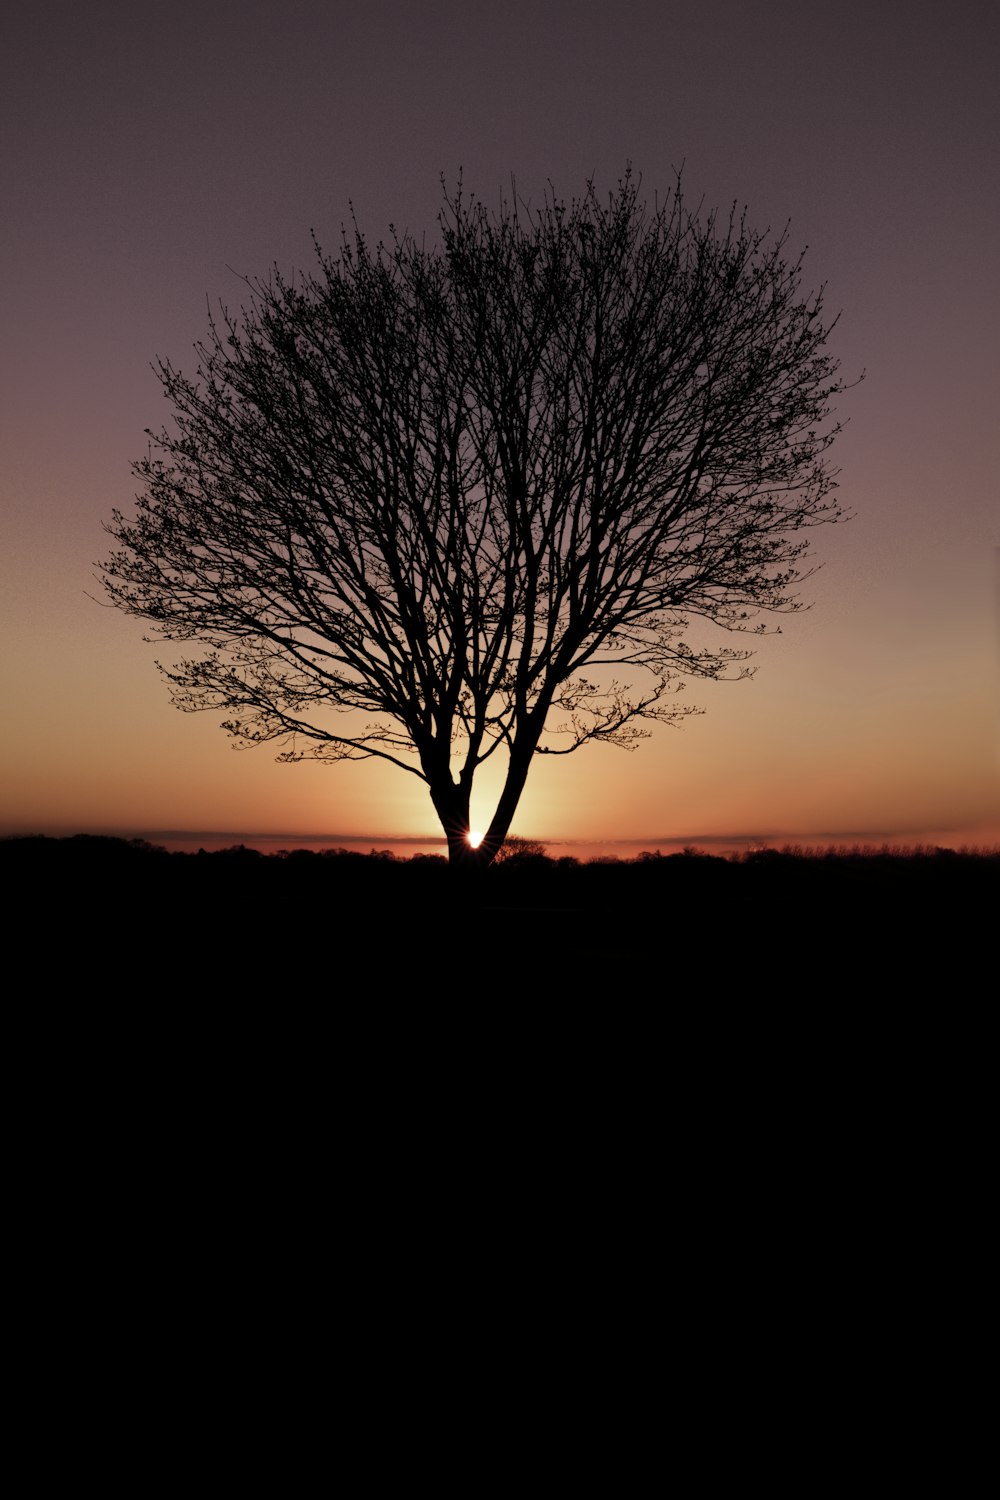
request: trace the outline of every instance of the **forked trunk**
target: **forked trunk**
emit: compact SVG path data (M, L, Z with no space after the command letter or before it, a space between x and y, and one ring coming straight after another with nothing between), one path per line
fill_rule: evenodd
M484 870L492 863L504 842L526 782L532 754L522 752L511 757L504 786L491 822L478 847L473 848L470 842L470 787L455 784L450 777L447 784L431 790L431 797L447 839L450 867L471 874Z

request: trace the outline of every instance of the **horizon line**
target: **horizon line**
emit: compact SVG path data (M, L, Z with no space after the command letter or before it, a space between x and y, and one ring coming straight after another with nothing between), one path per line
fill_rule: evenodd
M549 837L517 834L547 848L624 847L641 851L663 845L678 847L772 847L821 844L827 846L898 842L925 845L937 837L956 842L962 830L915 828L891 830L882 829L800 832L759 831L754 833L629 835L581 837ZM447 844L442 832L420 835L355 833L255 832L244 830L108 828L77 828L71 833L48 830L36 826L0 831L0 838L40 836L47 837L72 837L77 834L190 844L209 842L233 846L241 844L291 847L320 844L332 847L392 845L406 847ZM980 842L974 829L967 830L966 843ZM986 836L992 843L999 835L991 833Z

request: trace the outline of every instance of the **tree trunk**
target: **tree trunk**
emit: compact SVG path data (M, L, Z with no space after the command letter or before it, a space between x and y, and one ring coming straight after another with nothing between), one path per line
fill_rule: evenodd
M484 870L492 864L507 835L529 772L532 756L522 750L511 757L504 786L489 827L477 849L469 844L470 824L470 788L455 783L449 775L448 782L431 788L431 797L447 840L450 867L470 874Z
M432 801L447 839L449 862L452 868L470 868L479 866L478 851L472 849L469 843L470 821L469 809L470 795L469 788L455 783L449 774L447 782L432 785L430 789Z
M505 783L489 828L476 852L482 856L484 867L492 863L505 840L526 782L532 759L532 752L525 753L521 751L516 754L512 754Z
M553 688L548 685L530 712L524 715L509 754L508 771L498 803L488 829L478 847L473 849L469 842L472 771L462 775L456 784L448 767L435 766L436 776L430 783L430 794L447 839L450 867L471 874L485 870L494 861L507 835L523 791L551 701Z

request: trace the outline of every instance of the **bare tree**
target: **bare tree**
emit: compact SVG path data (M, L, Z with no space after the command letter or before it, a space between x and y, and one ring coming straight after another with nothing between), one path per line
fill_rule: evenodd
M194 380L163 361L157 367L175 425L151 437L134 521L115 511L109 531L119 545L101 569L110 600L168 641L198 641L202 653L163 669L179 708L223 710L225 728L244 743L280 742L282 760L383 758L425 780L453 857L488 863L503 844L535 754L565 754L593 740L633 748L649 721L674 722L691 711L674 697L686 677L748 676L747 650L687 636L693 621L745 633L757 611L793 611L807 528L842 519L825 455L840 428L830 422L831 399L845 388L827 354L822 292L801 292L801 257L787 260L785 235L770 243L734 213L725 221L688 212L679 187L649 207L629 173L605 200L592 187L568 205L549 194L537 210L513 200L494 213L459 192L446 194L433 247L401 234L372 250L356 226L334 258L317 247L317 273L250 284L249 305L212 321ZM475 854L468 847L470 794L477 769L496 753L506 757L506 778L492 822Z

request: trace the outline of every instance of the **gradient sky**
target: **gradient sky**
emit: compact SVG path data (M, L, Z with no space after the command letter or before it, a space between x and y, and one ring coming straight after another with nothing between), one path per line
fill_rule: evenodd
M3 619L0 831L258 835L299 843L320 833L378 842L437 833L424 785L378 764L276 766L271 751L234 752L212 715L184 716L171 707L138 623L94 602L93 564L108 550L100 525L135 492L128 466L169 413L149 363L158 354L189 370L211 301L240 302L240 276L311 265L310 228L332 247L351 203L370 239L397 227L433 231L442 173L495 202L513 174L523 196L612 186L630 160L652 196L684 162L687 196L727 210L735 199L758 228L791 226L791 247L809 246L806 284L828 283L827 308L843 313L832 344L846 379L868 376L838 407L850 424L833 451L851 524L814 533L819 573L804 587L815 608L760 645L754 682L689 688L708 712L679 730L662 729L632 756L602 745L536 763L514 831L583 848L734 840L1000 842L1000 501L997 483L1000 12L977 3L787 3L783 0L531 0L203 1L38 3L9 9L0 37L3 388L0 412Z

